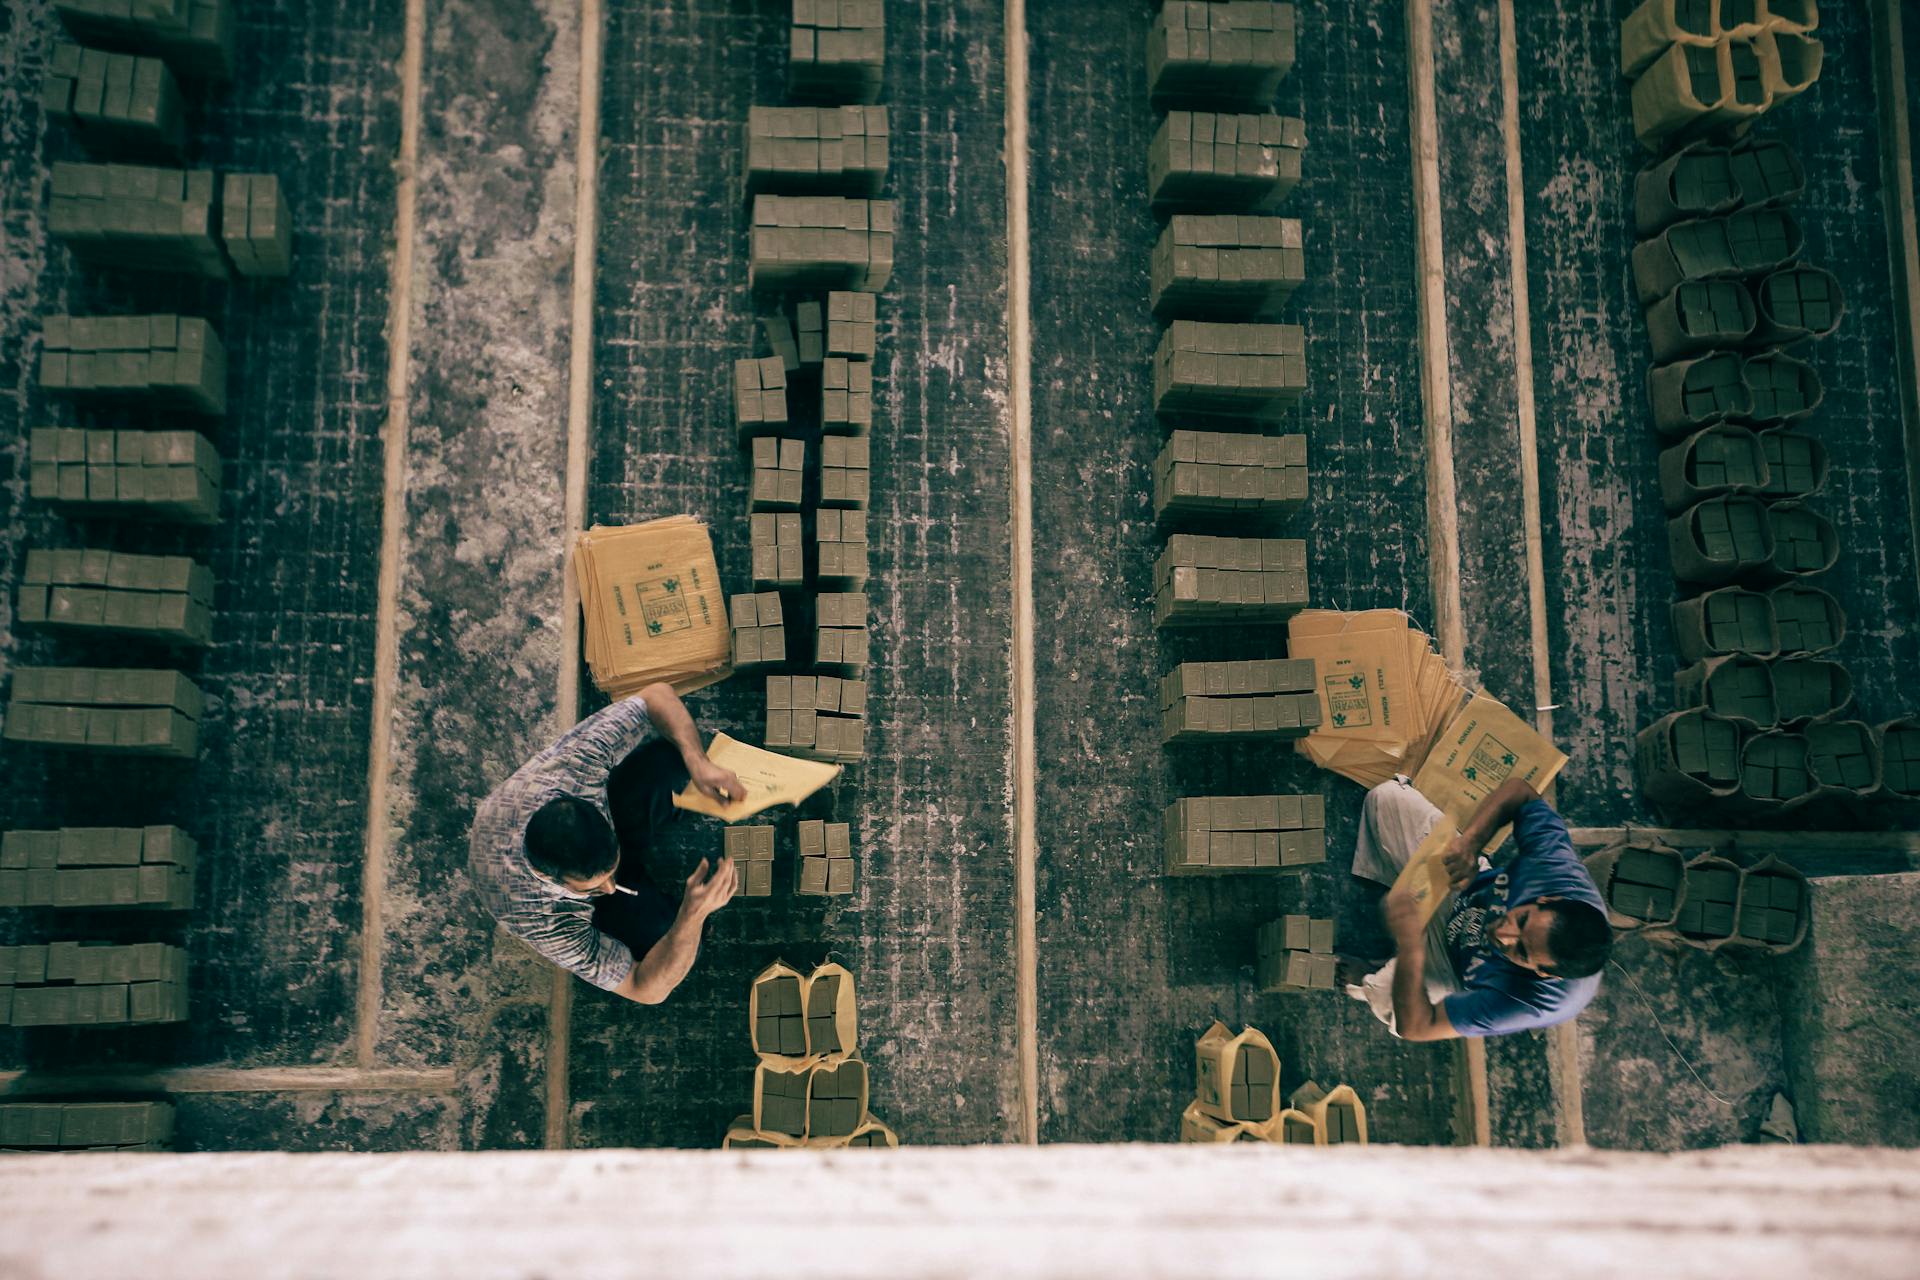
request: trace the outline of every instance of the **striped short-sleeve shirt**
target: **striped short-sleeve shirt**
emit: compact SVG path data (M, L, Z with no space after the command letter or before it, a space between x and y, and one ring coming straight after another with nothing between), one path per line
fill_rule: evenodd
M586 799L608 817L607 784L610 773L628 754L654 734L645 702L637 696L615 703L584 720L495 789L479 806L470 838L469 871L481 902L503 927L550 960L602 989L614 989L629 976L636 960L626 944L599 931L592 922L594 898L537 874L528 861L524 837L533 814L550 800L564 796Z

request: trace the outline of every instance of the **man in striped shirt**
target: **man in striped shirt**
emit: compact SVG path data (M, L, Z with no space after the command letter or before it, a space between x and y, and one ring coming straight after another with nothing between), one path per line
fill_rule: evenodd
M677 903L648 876L643 857L662 826L677 816L670 797L691 782L716 800L742 792L737 775L710 762L688 710L669 684L657 683L588 717L495 789L479 807L470 839L469 868L480 900L503 927L547 958L593 984L641 1004L659 1004L681 982L696 959L706 918L733 897L736 873L729 859L700 860Z

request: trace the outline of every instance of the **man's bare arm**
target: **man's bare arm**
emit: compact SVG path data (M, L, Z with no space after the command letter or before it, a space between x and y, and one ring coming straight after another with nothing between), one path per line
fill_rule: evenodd
M676 919L674 925L634 966L627 978L614 991L620 995L639 1004L656 1005L662 1003L685 977L697 958L702 929L697 922L689 927L684 919Z
M1524 806L1541 797L1526 781L1511 777L1487 796L1461 830L1459 838L1471 853L1478 854L1499 830L1510 824Z
M707 916L730 901L735 891L735 871L730 859L723 857L709 870L709 862L704 858L687 881L687 890L675 920L665 935L642 957L637 958L634 968L614 992L639 1004L661 1004L688 974L698 955L704 922Z
M1431 1004L1426 995L1424 970L1426 955L1425 925L1411 895L1403 891L1392 890L1381 903L1387 926L1396 943L1396 958L1392 992L1396 1032L1403 1039L1416 1042L1449 1039L1457 1037L1444 1007Z
M725 801L739 797L744 792L739 780L731 770L721 768L708 759L700 733L684 703L669 684L663 682L649 685L638 694L659 731L677 746L694 785L712 798Z

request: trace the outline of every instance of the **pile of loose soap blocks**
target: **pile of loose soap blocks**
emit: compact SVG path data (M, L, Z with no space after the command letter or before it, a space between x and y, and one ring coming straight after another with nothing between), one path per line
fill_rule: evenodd
M857 997L853 975L840 964L822 964L808 976L777 961L752 979L748 1005L753 1049L757 1057L752 1111L730 1123L721 1142L724 1149L898 1147L898 1136L868 1112L868 1068L857 1052Z
M14 617L59 636L110 643L126 658L116 666L15 666L4 728L9 741L128 761L123 767L156 771L183 793L201 745L206 694L184 668L213 643L216 583L202 555L154 551L142 531L154 525L211 526L220 520L223 462L210 436L228 412L229 354L213 317L109 310L43 316L35 386L83 421L60 423L50 410L28 431L27 494L61 514L90 521L84 542L28 548ZM273 173L219 173L191 163L191 114L204 86L227 80L234 70L237 28L232 0L142 0L134 5L54 0L68 38L52 44L40 100L52 134L46 230L78 263L112 282L131 272L186 277L183 299L205 297L206 282L260 283L291 274L293 242L288 196ZM129 923L192 909L197 851L192 835L173 826L14 829L0 836L0 907L41 911L126 911ZM188 1008L188 952L168 941L129 942L126 924L111 932L118 941L62 940L0 948L0 1023L23 1027L118 1027L183 1020ZM170 1140L173 1112L165 1104L144 1101L10 1105L0 1109L0 1148L152 1148Z
M1224 1023L1216 1022L1197 1041L1195 1063L1195 1097L1180 1117L1180 1141L1202 1143L1250 1141L1284 1145L1366 1144L1369 1140L1365 1105L1351 1087L1341 1084L1327 1091L1310 1080L1283 1096L1279 1057L1268 1037L1250 1026L1235 1036Z
M1889 788L1885 760L1902 754L1911 721L1847 718L1853 685L1844 667L1823 656L1842 642L1847 624L1838 603L1814 581L1838 559L1841 535L1811 503L1828 481L1828 450L1806 424L1825 396L1821 378L1804 357L1839 325L1844 308L1836 278L1801 259L1803 235L1789 208L1806 184L1800 159L1785 142L1749 131L1760 115L1812 86L1822 62L1816 0L1741 5L1695 0L1645 0L1621 26L1621 68L1633 80L1634 131L1659 156L1635 180L1633 275L1656 361L1648 380L1654 425L1667 442L1658 468L1675 578L1691 596L1675 604L1672 617L1684 668L1675 678L1677 709L1640 731L1636 760L1642 792L1659 810L1692 817L1713 809L1737 823L1788 813L1816 801L1843 807L1868 798L1912 798L1915 779L1901 768Z

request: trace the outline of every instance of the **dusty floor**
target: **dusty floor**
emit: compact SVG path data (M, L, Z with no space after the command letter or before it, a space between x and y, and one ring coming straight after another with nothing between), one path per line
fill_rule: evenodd
M667 1007L645 1011L576 984L562 1042L551 1043L548 970L494 932L464 891L465 826L475 803L560 723L561 601L581 51L576 10L555 0L428 0L406 349L391 334L404 5L244 4L239 77L199 105L194 163L279 171L298 217L294 278L222 289L83 269L45 232L45 167L78 147L42 126L37 85L57 24L42 0L0 10L0 402L18 427L76 419L34 388L39 314L55 310L196 311L216 318L233 354L232 413L212 430L229 466L225 522L200 534L64 519L26 498L25 430L0 433L0 633L6 666L121 661L118 651L12 626L13 585L30 546L192 549L219 578L216 643L194 670L212 698L207 752L196 767L103 766L6 745L0 827L180 820L205 848L196 910L169 921L0 913L0 939L178 936L193 952L192 1023L144 1033L0 1033L0 1069L171 1065L254 1069L262 1091L181 1094L183 1143L197 1147L384 1148L540 1145L556 1098L561 1137L580 1145L708 1145L750 1098L745 979L771 959L840 959L858 974L875 1110L915 1143L1009 1140L1020 1134L1009 671L1012 645L1004 10L988 0L896 0L887 7L899 265L882 301L873 519L876 662L870 759L806 811L853 822L862 857L859 892L824 909L786 895L722 912L698 970ZM1282 752L1162 750L1149 715L1153 680L1183 656L1276 656L1274 639L1160 640L1151 625L1149 464L1161 441L1149 404L1146 165L1145 0L1091 23L1078 3L1029 8L1036 724L1039 1137L1051 1141L1171 1140L1191 1080L1191 1039L1216 1015L1273 1034L1288 1078L1345 1079L1370 1099L1377 1138L1447 1143L1463 1072L1451 1051L1389 1041L1355 1003L1256 994L1252 930L1284 910L1337 914L1349 941L1377 939L1368 904L1345 874L1360 792ZM1558 799L1577 828L1649 822L1628 772L1632 733L1671 704L1670 575L1642 391L1647 340L1628 276L1628 189L1639 162L1612 44L1626 4L1518 3L1520 147L1555 735L1571 756ZM709 518L728 579L745 571L746 491L724 400L729 361L755 351L737 163L747 107L782 100L786 8L773 0L611 0L605 11L586 519L613 522L686 510ZM1306 179L1282 211L1305 222L1308 278L1285 317L1307 327L1311 390L1283 426L1309 435L1313 498L1295 533L1309 540L1313 600L1433 616L1405 6L1383 0L1303 3L1299 61L1277 105L1308 120ZM1826 499L1847 551L1829 581L1854 623L1843 659L1871 721L1910 711L1920 639L1871 37L1856 5L1823 12L1826 71L1817 89L1765 123L1805 158L1807 257L1840 276L1850 315L1814 357L1829 391L1817 424L1836 461ZM1534 705L1515 405L1518 380L1497 31L1489 7L1434 4L1441 218L1466 658L1491 693ZM1618 976L1579 1024L1586 1134L1598 1145L1672 1148L1746 1139L1792 1070L1777 966L1623 948ZM1162 878L1159 811L1197 788L1324 793L1335 858L1300 881ZM407 414L391 723L373 724L386 398L397 370ZM1541 1035L1490 1048L1495 1140L1552 1143L1556 1084ZM741 678L693 700L704 727L757 736L758 685ZM384 746L386 870L371 902L362 882L375 740ZM661 856L671 874L718 846L712 825L684 823ZM360 1071L326 1085L274 1087L274 1068ZM1667 1035L1726 1101L1698 1091Z

